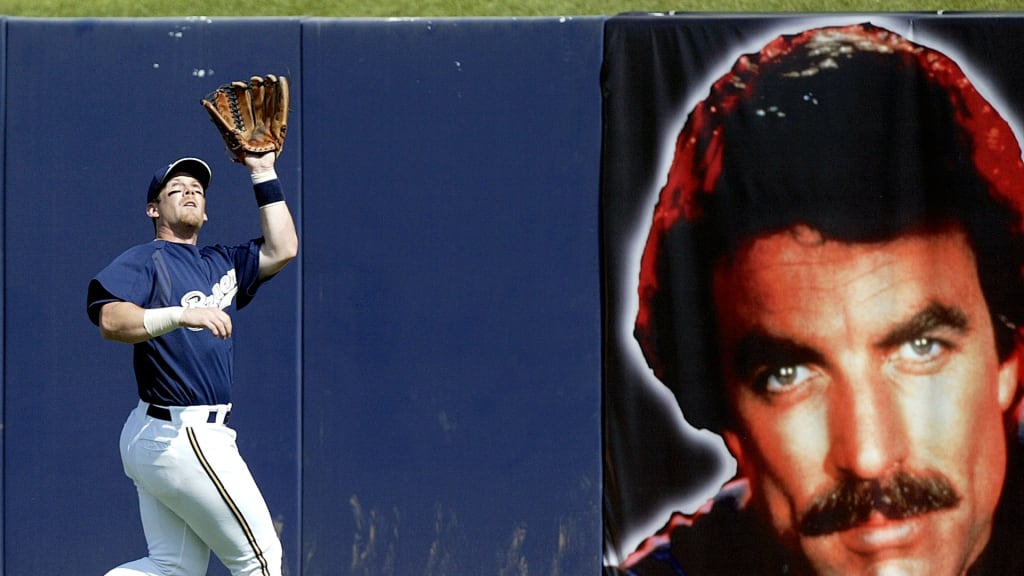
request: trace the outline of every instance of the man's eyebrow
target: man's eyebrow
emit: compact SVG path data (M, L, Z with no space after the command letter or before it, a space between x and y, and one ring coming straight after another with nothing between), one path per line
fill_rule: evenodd
M759 369L766 367L776 367L793 364L804 363L823 363L823 355L813 348L791 339L772 335L759 330L755 330L746 334L736 343L732 361L733 374L741 380L750 380Z
M941 328L951 329L960 335L970 331L970 325L966 314L958 307L933 302L919 312L892 328L876 345L880 348L892 348L914 339L921 337L933 330Z

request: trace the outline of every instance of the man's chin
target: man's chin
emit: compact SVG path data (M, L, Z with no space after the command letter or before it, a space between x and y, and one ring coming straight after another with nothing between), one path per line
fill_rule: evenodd
M203 220L200 218L186 218L181 221L181 228L187 232L196 233L202 228L203 224Z
M933 557L929 558L923 558L916 555L883 554L878 556L865 557L852 555L844 559L830 558L823 562L812 560L814 574L821 576L958 576L963 573L957 570L947 571L941 565L941 560Z
M921 565L909 559L895 559L888 561L882 561L868 565L862 573L866 576L916 576L926 574L930 574L930 568Z

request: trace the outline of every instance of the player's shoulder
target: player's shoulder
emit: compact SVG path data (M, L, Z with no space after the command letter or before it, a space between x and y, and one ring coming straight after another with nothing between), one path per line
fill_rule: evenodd
M202 258L208 261L220 261L233 263L249 259L258 259L259 252L262 239L254 239L237 245L217 244L204 245L199 249L199 253Z
M172 242L159 239L155 239L150 241L131 246L111 261L105 270L107 274L114 272L120 273L159 269L169 266L175 266L175 262L186 261L195 257L199 249L193 245Z
M111 261L110 267L122 266L127 264L135 267L151 259L153 253L160 249L161 242L157 241L150 241L150 242L134 245L124 250Z
M224 256L230 253L235 248L221 244L211 244L202 246L199 249L199 253L204 257L217 257Z

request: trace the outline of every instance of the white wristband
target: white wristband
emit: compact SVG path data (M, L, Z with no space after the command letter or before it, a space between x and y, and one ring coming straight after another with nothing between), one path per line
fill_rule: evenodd
M173 306L164 308L146 309L144 312L144 326L147 333L151 337L157 337L179 328L184 308L180 306Z

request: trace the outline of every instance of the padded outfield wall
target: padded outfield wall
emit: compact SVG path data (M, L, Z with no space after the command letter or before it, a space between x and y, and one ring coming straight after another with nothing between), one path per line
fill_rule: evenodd
M131 20L6 19L2 22L3 194L3 575L97 574L145 552L133 486L120 469L118 432L135 399L129 347L102 340L85 315L85 288L90 277L126 247L151 238L143 191L156 167L182 155L198 155L211 161L214 176L203 243L246 239L259 234L258 218L244 169L230 162L198 99L221 83L263 73L285 74L293 80L293 111L286 150L277 165L302 235L301 258L261 290L253 305L236 315L237 378L233 427L282 533L288 574L494 574L528 565L531 573L596 574L600 556L600 326L597 203L600 142L601 18L502 20L363 20L182 18ZM227 573L215 560L210 574Z

